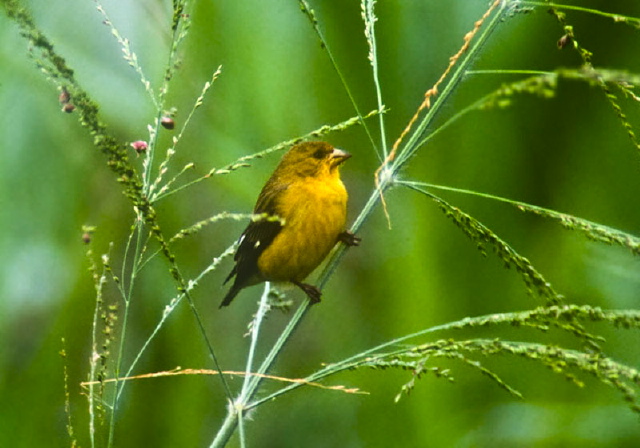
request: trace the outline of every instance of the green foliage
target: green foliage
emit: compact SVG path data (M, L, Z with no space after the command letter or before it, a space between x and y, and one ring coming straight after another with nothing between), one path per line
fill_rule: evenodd
M471 239L477 244L478 250L486 256L485 245L490 245L500 259L504 261L506 269L514 266L523 279L529 292L536 293L544 297L548 305L556 305L562 302L562 297L555 291L551 285L532 265L526 258L518 254L515 250L488 228L471 216L429 192L410 182L401 182L401 183L426 195L435 201L448 218Z

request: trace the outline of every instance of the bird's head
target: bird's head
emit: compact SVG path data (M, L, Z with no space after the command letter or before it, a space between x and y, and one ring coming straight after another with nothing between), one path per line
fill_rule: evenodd
M330 176L338 176L338 166L352 155L347 152L336 148L329 144L329 143L318 141L300 143L292 147L283 157L277 169L277 173L281 176L317 177Z

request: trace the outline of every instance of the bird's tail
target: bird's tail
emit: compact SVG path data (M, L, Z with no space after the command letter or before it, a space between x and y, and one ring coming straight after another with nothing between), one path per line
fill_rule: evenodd
M235 284L234 284L228 292L222 301L219 307L220 308L228 306L231 302L236 296L242 288Z

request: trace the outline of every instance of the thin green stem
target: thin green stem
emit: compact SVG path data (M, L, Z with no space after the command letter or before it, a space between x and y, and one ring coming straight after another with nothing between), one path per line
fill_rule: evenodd
M341 372L349 370L382 358L388 358L411 351L416 344L405 345L411 340L437 332L509 324L525 325L546 333L550 325L565 330L570 330L565 323L578 316L583 320L587 320L595 322L607 321L614 322L628 322L620 325L629 325L638 328L638 310L605 310L588 306L565 305L560 306L541 307L531 310L492 314L474 317L467 317L461 320L435 326L388 341L371 348L338 362L330 364L306 377L303 381L293 383L255 401L246 406L246 410L250 410L273 400L279 396L305 385L310 382L317 382ZM400 347L392 351L382 352L394 346Z
M125 342L125 338L127 330L127 325L130 307L130 302L126 300L125 306L122 329L120 333L120 342L118 350L118 355L116 363L116 367L114 373L114 392L111 405L111 417L109 427L108 448L113 447L115 432L115 424L118 400L121 393L121 390L126 382L121 382L119 381Z
M253 367L253 361L257 345L260 328L264 317L268 311L268 297L271 289L270 286L270 282L266 282L263 293L261 297L257 313L252 323L251 330L251 341L247 358L247 362L244 380L241 393L235 403L239 405L244 405L246 402L246 396L249 389L251 374Z
M378 109L382 111L384 107L379 76L379 70L377 54L377 44L375 30L375 23L378 19L375 15L374 8L376 0L363 0L361 4L363 18L365 25L365 36L369 45L369 59L372 70L372 75L375 87ZM379 124L381 137L382 153L384 161L388 156L388 151L384 115L379 113Z
M494 314L476 317L468 317L461 320L439 325L422 330L385 342L336 363L330 364L305 378L304 381L293 383L285 387L249 404L246 408L248 410L252 409L272 400L283 394L300 387L304 386L306 382L316 382L333 375L350 369L359 364L363 359L373 357L381 351L393 346L404 343L412 339L436 332L469 327L487 322L494 324L498 324L502 322L511 322L523 313L530 313L526 311L524 312L518 312ZM407 350L405 347L399 351ZM389 354L385 352L385 356Z
M208 173L175 188L158 194L154 196L154 202L157 202L207 179L211 178L215 175L225 175L242 168L246 168L252 166L248 163L253 160L262 158L274 152L285 149L304 140L320 138L330 133L338 131L342 131L360 122L360 117L356 116L334 125L324 125L304 135L285 141L261 151L241 157L233 162L228 164L221 168L211 168ZM384 113L385 111L372 110L367 115L363 117L365 120L375 115Z
M421 148L428 142L434 138L446 129L451 125L472 111L476 110L484 103L485 103L492 94L489 94L479 99L470 105L464 108L456 113L452 116L448 118L445 122L432 131L428 133L425 137L416 144L416 148Z
M131 292L131 285L126 292L125 290L126 286L123 285L127 278L127 270L129 255L134 238L138 229L138 221L136 216L131 227L131 231L128 236L124 251L123 256L122 266L120 272L120 281L118 282L120 291L124 301L127 302L130 296Z
M159 92L158 100L155 104L157 108L155 121L147 151L145 157L145 163L143 177L145 183L143 191L146 197L150 197L152 190L154 184L151 179L151 174L153 167L154 157L161 127L160 123L163 116L167 97L170 88L173 68L175 67L175 60L183 26L184 16L181 14L177 14L178 9L183 10L185 5L184 0L178 0L173 2L174 8L174 19L171 42L171 46L167 56L166 73L164 77L162 86Z
M242 448L246 448L245 424L244 418L244 414L243 412L239 412L238 417L239 429L240 447Z
M507 107L504 105L497 105L501 98L505 100L517 93L537 94L542 96L549 95L548 91L544 89L545 84L555 85L555 81L559 75L555 72L520 70L509 71L508 74L531 74L534 76L508 84L504 85L498 89L485 95L469 105L460 110L435 129L431 131L427 134L416 144L416 148L420 148L454 123L464 116L473 111L482 109L488 107ZM475 74L479 73L494 74L503 73L503 71L482 70L480 71L470 71L465 74Z
M430 188L458 193L480 197L506 203L518 207L522 206L550 213L559 213L555 211L536 206L526 203L486 193L479 192L477 191L446 186L422 182L403 180L398 180L397 185L413 186L417 186L426 188Z
M612 245L614 244L627 248L635 255L640 255L640 238L627 232L571 215L542 207L537 206L527 203L476 191L445 186L421 182L402 180L398 180L397 184L412 188L424 192L424 188L431 189L435 189L470 195L505 203L515 207L524 212L529 212L558 222L565 228L583 233L586 237L593 241L601 242Z
M306 15L321 43L322 48L326 51L327 55L343 86L366 133L372 146L380 158L375 140L358 106L354 96L345 77L340 69L338 64L319 26L314 12L310 7L306 0L298 0L302 11ZM383 111L379 108L379 112Z
M110 254L110 250L104 257L100 277L97 272L97 267L91 256L91 250L87 254L90 264L90 268L94 277L96 296L96 302L93 315L92 324L92 337L90 365L90 377L91 383L89 387L89 431L91 447L95 448L95 386L97 365L99 358L97 337L99 316L100 312L103 307L103 288L106 281L106 266Z
M551 7L562 10L569 10L588 13L612 19L616 22L624 22L640 26L640 19L635 17L628 16L600 11L595 9L572 5L560 4L548 1L537 1L523 0L520 2L523 6L546 7Z
M557 73L552 71L530 70L503 69L502 69L488 69L484 70L468 70L465 74L466 76L475 75L487 75L485 74L494 75L498 74L501 75L533 75L531 76L540 75L554 75Z
M225 447L238 425L238 414L236 410L231 403L229 403L227 416L224 421L217 434L210 446L210 448L220 448Z
M488 40L489 36L494 32L497 27L504 19L505 14L512 6L513 1L502 1L492 16L488 23L484 24L481 32L475 39L474 45L470 47L466 54L458 65L451 77L428 111L403 146L391 167L392 173L397 174L407 162L416 152L419 148L418 142L431 124L459 83L463 78L475 60L481 49Z
M112 447L114 442L116 414L118 407L119 398L127 382L120 382L119 380L122 367L130 306L136 277L135 266L138 264L142 237L143 224L137 215L125 248L122 271L122 277L119 282L124 282L126 278L126 270L128 255L131 245L132 240L135 240L133 260L131 262L131 274L128 283L128 287L122 283L121 291L123 295L124 309L120 334L118 352L114 374L114 392L111 405L111 418L109 424L109 430L108 447Z
M133 291L136 279L137 279L137 268L140 263L143 244L143 230L142 217L137 215L135 229L136 227L135 250L133 259L131 262L131 266L128 293L129 301L133 295ZM126 263L126 258L123 265L123 267Z
M189 291L185 291L185 295L196 321L199 330L204 340L210 355L219 374L220 379L226 394L230 400L233 396L230 388L217 357L207 333L203 322L199 312L196 307L192 297ZM179 272L178 267L174 265L174 269ZM179 273L180 277L183 276Z
M161 103L160 106L156 112L153 128L150 127L150 139L148 147L146 151L143 166L142 181L143 179L144 187L143 192L146 197L150 197L151 189L153 184L151 181L151 174L153 167L155 154L159 136L161 119L163 114L162 109L165 103Z
M145 161L144 190L145 194L148 198L152 189L151 172L153 165L153 158L160 128L160 123L164 110L171 79L179 42L180 42L186 31L185 17L189 15L183 14L186 2L178 0L173 2L174 10L171 46L168 57L167 68L159 98L155 127L152 131L151 140ZM202 319L178 266L173 257L169 256L172 274L182 289L196 320L197 325L206 345L215 367L219 374L220 380L228 398L232 399L232 394L226 378L222 373L221 367L205 328ZM162 251L168 250L168 244L161 240L161 246L166 245ZM161 238L160 232L156 235Z
M257 390L258 387L264 379L263 375L267 373L284 346L288 339L300 322L302 318L310 308L311 304L309 300L305 298L304 302L298 308L277 340L261 365L257 370L258 375L251 377L247 393L247 402L251 399Z
M125 375L125 377L131 377L134 369L147 349L162 327L169 316L177 307L185 296L185 293L181 293L168 304L165 308L161 318L152 332L141 347ZM211 264L196 277L188 282L187 292L193 290L206 275L216 269L223 259L233 254L238 245L235 243L230 246L222 253L218 257L214 258Z
M122 36L111 20L103 6L98 0L94 0L94 2L98 11L104 18L103 23L109 27L113 36L115 37L122 50L124 59L137 73L141 82L144 86L155 108L158 108L158 102L155 94L138 61L135 52L132 51L129 40L122 37Z

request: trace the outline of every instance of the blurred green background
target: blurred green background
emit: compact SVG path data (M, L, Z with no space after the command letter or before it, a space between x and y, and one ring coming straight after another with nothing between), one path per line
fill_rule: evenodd
M83 224L98 226L91 247L97 258L113 243L112 264L119 270L133 213L111 172L74 115L61 113L56 91L27 56L28 45L13 22L0 13L0 204L0 447L67 446L63 367L68 369L73 427L81 446L88 446L88 406L78 382L87 380L95 294L81 237ZM520 402L476 372L455 363L435 362L452 371L456 384L426 376L411 394L395 405L393 398L411 375L407 372L355 371L329 381L371 392L360 396L305 387L259 409L246 429L250 446L298 447L481 446L504 447L639 447L639 421L615 391L587 377L581 390L541 366L505 357L485 362L527 398ZM409 191L395 190L387 195L392 229L379 209L362 229L363 246L349 252L326 289L322 305L313 308L282 355L273 373L294 378L393 338L467 316L532 308L542 303L528 295L520 278L491 254L486 258L430 201ZM218 64L224 69L179 145L172 170L194 161L197 175L246 155L354 115L353 107L296 1L198 1L191 12L193 23L169 97L180 124ZM404 177L495 194L561 211L636 234L640 233L640 158L601 91L581 82L561 81L555 99L519 97L510 109L472 113L443 132L414 157ZM570 302L619 309L637 307L640 290L639 261L623 249L595 244L548 221L490 201L443 193L446 199L482 221L528 258ZM377 4L379 62L389 140L393 142L486 6L487 1L412 1ZM144 140L155 113L136 74L122 59L120 49L91 2L54 2L32 4L35 20L75 71L77 79L99 104L112 133L123 141ZM208 446L225 414L225 399L216 377L187 376L139 381L126 388L116 426L116 447ZM555 47L563 30L543 8L507 20L484 48L476 69L550 69L580 65L576 52ZM260 188L280 158L277 153L229 176L217 176L163 202L157 209L166 236L224 210L250 213ZM377 107L357 1L312 1L319 23L362 111ZM244 336L261 288L246 290L228 309L218 310L231 260L201 282L194 296L224 369L243 370L248 340ZM165 70L171 13L169 2L148 0L104 4L115 25L130 41L148 78L157 86ZM135 373L213 367L185 302L172 314ZM640 73L640 31L585 13L569 13L580 43L594 52L593 65ZM131 311L123 361L130 362L176 292L164 262L159 259L140 277ZM369 196L378 160L362 128L357 126L325 138L355 155L343 169L353 219ZM175 246L182 273L191 279L238 237L245 223L224 221ZM515 76L476 76L467 78L443 112L445 118ZM597 326L608 338L604 349L614 358L637 368L640 357L638 334ZM574 3L640 18L640 4L626 0L586 1ZM263 327L262 355L288 319L274 312ZM496 328L480 335L527 341L534 333ZM637 102L620 98L631 123L639 124ZM108 304L120 300L112 285L105 291ZM560 343L565 339L553 333L547 340ZM67 358L58 355L65 337Z

